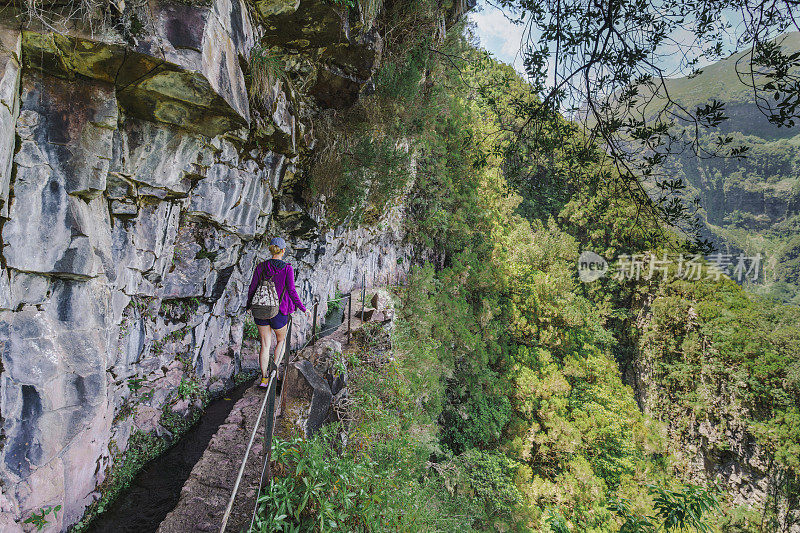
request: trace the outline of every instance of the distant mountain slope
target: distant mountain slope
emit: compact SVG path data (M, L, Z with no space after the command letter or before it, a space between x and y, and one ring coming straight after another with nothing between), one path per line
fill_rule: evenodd
M745 160L718 158L700 158L690 151L670 159L666 167L678 177L683 177L689 186L688 198L700 197L708 235L722 252L754 254L760 252L767 256L765 285L751 287L754 291L771 293L783 300L800 303L800 126L792 128L779 128L771 124L756 106L752 91L738 79L735 62L745 54L741 52L707 67L696 77L668 80L668 89L673 100L691 108L713 99L726 103L725 113L729 118L715 131L700 139L701 144L711 144L719 132L732 134L738 142L751 147ZM800 32L780 37L783 47L792 50L800 50Z
M753 90L739 79L739 75L743 74L749 62L746 57L749 52L745 51L733 55L701 69L701 73L694 77L684 77L667 80L667 87L673 99L691 108L705 103L711 99L715 99L727 103L725 111L729 119L720 126L719 130L723 132L741 132L771 140L792 137L800 132L797 128L780 128L772 125L756 106ZM792 32L777 38L784 49L792 51L800 50L800 32ZM737 64L741 59L738 72Z

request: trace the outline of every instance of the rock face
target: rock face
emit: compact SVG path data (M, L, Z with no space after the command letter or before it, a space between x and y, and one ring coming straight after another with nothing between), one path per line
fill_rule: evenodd
M323 425L328 418L333 396L330 386L326 380L318 374L312 363L307 360L302 360L292 364L297 370L297 384L304 383L306 387L311 389L310 396L310 404L304 424L304 428L305 436L308 437L316 433Z
M256 0L257 12L263 18L266 29L263 43L268 46L279 47L313 60L311 71L309 92L325 107L340 109L351 106L355 102L362 87L369 79L380 56L381 48L380 36L372 26L368 14L347 7L346 3L322 2L314 0L300 0L295 2Z
M700 484L711 483L724 489L725 498L734 508L749 509L761 514L768 506L788 533L800 533L800 514L795 497L783 495L778 487L782 476L769 452L756 442L748 419L750 407L744 402L732 383L715 379L704 373L694 376L702 386L706 406L699 416L681 396L665 387L664 371L658 361L666 356L655 343L648 342L647 335L659 329L650 310L656 298L644 306L637 323L643 334L630 377L640 406L645 414L661 421L670 453L675 456L674 467L679 469L681 478ZM690 308L686 318L687 330L693 330L697 314Z
M327 1L258 2L258 11L237 0L215 0L208 5L154 1L146 8L128 7L118 23L93 34L73 21L65 21L63 35L24 28L11 19L0 24L0 244L0 525L10 531L39 509L61 504L62 511L44 530L61 532L80 519L88 505L99 497L98 486L122 461L129 437L138 431L166 434L161 417L189 405L178 391L190 385L223 391L256 354L242 352L245 295L255 263L267 258L264 236L286 236L299 294L306 303L355 288L366 273L368 282L394 276L409 263L410 250L403 244L402 209L393 210L372 227L323 229L324 210L296 199L283 188L284 176L301 174L298 155L309 143L296 110L299 97L329 107L350 106L377 64L381 50L370 24L354 11L341 19ZM317 63L318 80L308 95L291 94L280 80L271 86L267 104L252 104L243 68L256 44L289 49L298 45L276 24L288 16L303 35L317 35L302 52ZM303 340L311 326L298 313L293 331L295 344ZM319 12L325 28L302 15Z

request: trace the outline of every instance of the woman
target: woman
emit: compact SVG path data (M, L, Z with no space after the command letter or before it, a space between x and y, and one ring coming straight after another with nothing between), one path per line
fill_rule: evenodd
M276 358L276 365L280 365L286 339L288 319L289 315L298 307L310 317L310 313L299 299L294 283L294 274L292 266L282 260L285 254L286 244L283 238L276 237L271 240L269 247L272 258L257 265L248 291L247 310L251 307L253 297L261 281L266 278L272 279L280 299L279 312L274 318L264 320L254 319L259 331L261 345L259 359L262 377L260 387L267 388L270 363L269 350L271 343L271 333L274 329L277 341L275 350Z

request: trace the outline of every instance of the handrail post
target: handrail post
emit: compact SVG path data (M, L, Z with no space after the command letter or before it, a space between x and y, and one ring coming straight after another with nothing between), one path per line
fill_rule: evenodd
M293 320L291 314L289 318L287 334L284 351L284 368L283 383L280 397L280 401L277 413L282 414L285 408L285 389L288 382L287 378L288 372L288 367L291 361L291 340Z
M284 345L284 352L282 360L282 363L284 367L284 373L283 377L285 381L286 374L291 355L291 346L292 334L293 318L290 314L288 320L287 334L286 339Z
M318 306L319 302L315 301L313 309L312 330L311 339L310 345L315 345L315 340L317 320Z
M347 344L350 345L351 339L351 327L352 305L352 290L348 298L347 322Z
M290 349L291 342L292 328L293 320L291 315L289 316L287 334L284 350L284 357L286 362L284 365L285 368L289 360L287 356L290 356L291 352L291 347Z
M363 325L364 319L365 302L366 286L366 272L362 273L362 285L361 304L362 308L361 313L361 319Z
M267 415L264 422L264 430L265 442L264 447L266 458L267 480L271 480L271 469L269 464L271 456L271 450L272 438L274 430L275 414L275 402L277 375L277 369L274 375L271 377L267 394L269 396L267 408Z

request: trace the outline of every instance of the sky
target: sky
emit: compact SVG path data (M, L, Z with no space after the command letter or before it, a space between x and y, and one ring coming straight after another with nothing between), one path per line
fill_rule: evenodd
M479 0L477 8L470 12L469 19L475 23L474 30L480 41L480 45L491 53L499 60L515 67L517 71L524 75L522 56L520 50L525 29L523 25L515 24L499 9L491 5L485 0ZM678 57L670 58L668 49L662 51L668 54L663 58L660 66L668 77L685 75L687 73L677 71ZM702 60L697 66L702 67L714 61ZM552 81L552 72L549 80ZM729 20L733 22L733 16ZM672 38L678 38L677 34Z
M506 17L502 11L488 4L484 1L479 1L478 8L472 11L469 16L470 20L476 24L475 32L480 41L482 47L489 51L499 60L513 66L521 73L523 72L522 58L520 52L520 47L523 37L524 27L513 23Z

